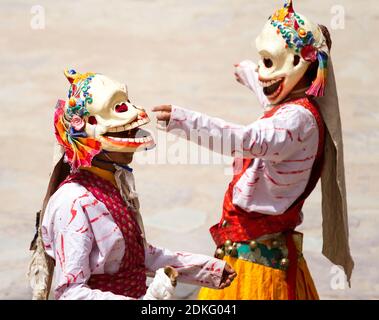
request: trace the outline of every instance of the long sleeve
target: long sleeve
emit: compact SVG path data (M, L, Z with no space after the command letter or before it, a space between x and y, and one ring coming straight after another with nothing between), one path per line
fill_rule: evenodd
M213 288L219 288L226 262L224 261L204 255L184 252L172 252L166 249L155 247L149 244L145 252L145 258L147 270L150 272L154 272L160 268L167 266L171 266L177 270L179 274L178 281L190 284Z
M166 131L176 134L219 153L230 156L242 156L245 158L259 158L278 162L288 158L302 147L304 141L308 139L318 139L318 129L313 115L307 110L299 106L289 104L284 106L271 117L267 118L262 118L247 126L235 125L218 118L210 117L204 114L175 106L173 106L171 118Z

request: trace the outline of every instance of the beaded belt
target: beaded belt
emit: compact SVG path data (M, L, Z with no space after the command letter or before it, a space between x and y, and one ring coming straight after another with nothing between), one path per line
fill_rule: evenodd
M274 235L268 235L255 240L251 240L250 242L234 242L227 240L224 245L218 248L215 253L215 257L221 259L225 256L229 256L232 257L277 269L287 270L290 262L288 258L288 249L286 243L286 239L284 234L279 233ZM302 234L295 231L292 235L296 246L298 258L302 257Z

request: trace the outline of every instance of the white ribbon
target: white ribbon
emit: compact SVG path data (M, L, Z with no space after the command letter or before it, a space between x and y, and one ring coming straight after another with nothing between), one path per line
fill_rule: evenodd
M136 220L138 224L141 231L141 234L144 240L145 245L146 247L146 241L144 227L142 218L139 210L140 206L138 198L138 194L135 187L135 181L133 173L122 167L116 164L113 164L116 170L114 174L115 180L118 188L123 199L126 203L135 213Z
M134 209L139 210L138 194L135 187L135 181L133 173L116 164L113 164L116 170L114 175L115 177L116 183L120 191L122 197L126 203L134 208Z

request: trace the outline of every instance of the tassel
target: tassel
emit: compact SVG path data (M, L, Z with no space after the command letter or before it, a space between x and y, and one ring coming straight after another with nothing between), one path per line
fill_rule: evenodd
M323 51L319 51L317 55L318 60L319 64L318 70L316 78L313 82L309 89L307 90L306 94L312 96L319 97L324 96L327 79L328 71L328 55L327 53Z
M35 249L32 255L32 258L29 265L29 269L27 274L32 291L32 300L46 300L48 299L53 276L54 268L54 260L45 253L44 247L41 234L41 230L39 229L37 238L35 242Z

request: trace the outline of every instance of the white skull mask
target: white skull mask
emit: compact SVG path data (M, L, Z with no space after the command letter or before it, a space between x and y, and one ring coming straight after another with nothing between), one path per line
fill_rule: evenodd
M319 27L301 15L293 12L292 6L292 2L288 2L285 7L277 11L269 20L265 25L261 33L256 40L256 46L261 58L258 64L258 71L260 83L264 87L264 92L271 104L277 104L284 100L293 90L305 74L312 62L316 61L318 57L317 49L321 48L325 41Z
M82 117L85 123L84 130L88 137L93 138L100 142L102 150L114 152L134 152L138 150L148 149L154 146L154 142L150 133L139 128L150 121L146 112L141 108L134 105L129 101L127 88L126 85L116 82L101 74L92 74L84 88L82 82L89 78L77 82L81 89L73 88L79 91L76 96L80 95L80 101L85 101L85 113ZM75 79L85 78L85 75L67 75L69 80L73 80L73 85L75 85ZM70 98L66 103L66 111L70 106ZM86 101L86 97L90 99Z
M91 87L89 91L92 94L93 102L86 107L90 114L87 119L88 119L85 130L88 135L94 137L102 143L102 149L107 151L126 152L133 152L142 147L147 148L154 144L151 136L147 131L140 129L141 126L147 124L149 120L148 116L144 110L130 103L126 86L110 79L102 75L96 75L91 82Z

